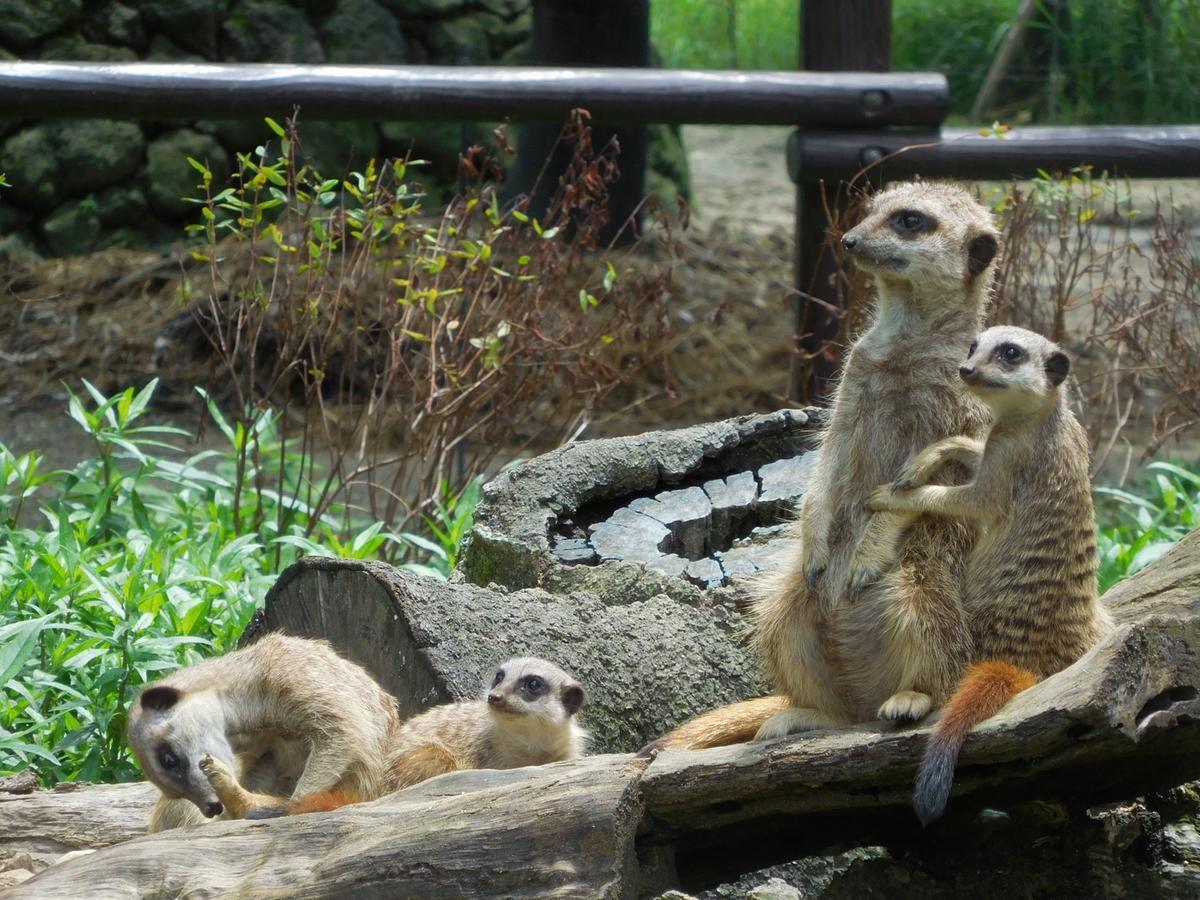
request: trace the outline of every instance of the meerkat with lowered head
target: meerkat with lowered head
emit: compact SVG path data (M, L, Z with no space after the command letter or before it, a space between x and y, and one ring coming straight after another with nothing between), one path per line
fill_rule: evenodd
M585 700L584 690L571 676L553 664L538 658L514 658L503 663L489 679L479 700L440 705L406 721L395 735L387 755L387 793L409 787L440 774L469 769L508 769L573 759L583 755L587 735L575 718ZM222 804L234 810L247 810L247 818L265 818L290 812L285 806L272 807L247 796L233 771L219 761L210 758L200 761ZM343 804L332 801L320 806L323 811Z
M179 671L144 688L129 711L128 739L146 775L164 794L151 817L151 832L196 821L195 814L181 810L180 801L189 801L206 817L242 817L258 806L275 807L283 794L292 813L378 797L387 790L387 757L400 724L394 701L364 669L338 656L326 642L269 633L252 645ZM228 811L200 762L213 758L250 788L238 810Z
M924 823L941 815L949 794L958 753L970 730L1004 706L1015 694L1076 661L1111 629L1111 620L1097 599L1097 552L1086 434L1068 407L1063 385L1071 364L1065 352L1044 337L1017 327L994 327L979 335L959 371L969 390L989 406L994 420L983 446L958 438L947 439L924 450L892 485L879 485L868 502L871 509L904 516L929 515L975 523L982 532L967 561L962 600L973 627L976 660L946 705L920 767L913 806ZM955 486L926 483L947 457L974 464L976 471L971 483Z
M905 183L873 197L863 221L844 235L843 246L876 283L877 301L871 325L850 347L793 534L800 538L798 556L763 584L751 612L752 636L768 676L782 696L748 701L702 715L651 745L663 748L712 746L714 734L724 743L875 719L918 720L949 696L970 654L970 632L959 602L963 564L974 538L973 527L926 516L906 525L896 565L851 601L849 561L870 516L864 505L871 488L896 472L927 443L954 435L981 436L986 428L987 409L964 390L957 371L962 349L980 329L1000 239L990 213L962 187L940 183ZM963 480L967 474L951 463L945 477Z

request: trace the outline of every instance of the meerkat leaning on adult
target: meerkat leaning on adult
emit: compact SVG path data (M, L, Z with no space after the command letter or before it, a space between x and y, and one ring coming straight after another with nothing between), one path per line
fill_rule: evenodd
M1111 620L1096 595L1098 562L1086 435L1070 409L1062 386L1071 366L1067 355L1047 338L1017 327L988 328L972 344L959 373L971 392L989 406L994 420L984 444L953 437L927 447L892 484L878 486L868 502L870 509L904 516L929 515L975 523L982 532L967 561L962 600L973 627L976 659L945 706L921 765L914 794L914 807L923 824L941 815L948 799L959 750L972 728L998 711L1017 693L1076 661L1111 629ZM958 487L926 483L948 457L975 466L972 482Z
M479 700L440 705L406 721L396 733L387 755L387 792L398 791L440 774L469 769L510 769L579 758L584 752L587 735L576 719L586 697L582 686L555 664L536 658L515 658L504 662L489 679ZM222 804L235 809L250 808L247 818L263 818L289 813L285 807L248 801L235 773L226 765L211 758L200 761ZM343 805L333 801L320 805L323 811Z
M129 710L128 739L146 775L163 793L148 825L151 832L197 821L196 814L180 805L189 801L206 817L241 818L259 807L276 808L283 798L289 812L300 812L378 797L387 790L387 758L400 724L394 700L359 666L338 656L326 642L270 633L252 645L181 670L144 688ZM222 801L200 761L214 759L248 787L235 810Z
M753 640L768 676L782 696L747 701L706 713L645 748L695 748L883 718L902 721L918 720L949 697L970 656L970 630L960 607L963 563L974 539L974 529L957 521L924 517L905 525L896 565L860 592L851 592L850 560L870 517L864 503L875 485L895 474L926 444L954 435L982 436L986 428L987 408L964 390L957 371L963 349L981 327L1000 239L991 215L966 189L952 184L914 182L892 187L871 199L864 220L843 236L844 247L875 282L877 297L872 323L850 347L833 399L829 423L822 436L797 524L791 527L801 546L796 557L762 584L751 614ZM965 480L967 473L950 462L946 480Z

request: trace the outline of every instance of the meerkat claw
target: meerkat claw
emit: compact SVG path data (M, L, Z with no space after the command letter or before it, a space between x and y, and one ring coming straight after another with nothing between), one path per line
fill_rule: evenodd
M911 489L914 485L912 477L900 477L893 482L891 486L891 493L898 493Z

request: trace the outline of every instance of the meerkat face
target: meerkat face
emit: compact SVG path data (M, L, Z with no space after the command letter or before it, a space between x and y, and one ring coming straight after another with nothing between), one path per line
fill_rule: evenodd
M1070 368L1070 359L1057 345L1040 335L1025 329L1005 326L990 328L979 334L968 350L968 356L959 371L969 390L990 406L999 418L1035 412L1057 401L1059 387L1066 378Z
M916 182L897 185L875 196L871 201L865 219L842 237L843 247L852 254L856 265L884 282L905 282L926 291L954 291L972 283L990 270L999 248L999 235L990 213L965 190L952 184Z
M234 767L234 754L224 734L224 720L219 700L207 692L188 694L168 685L152 685L144 690L135 702L129 717L129 741L147 778L169 799L188 798L209 818L218 815L224 810L214 790L197 764L206 753Z
M548 724L566 724L579 712L585 700L585 694L581 685L565 672L553 664L539 658L514 658L499 666L485 688L485 698L490 712L498 717L531 716Z

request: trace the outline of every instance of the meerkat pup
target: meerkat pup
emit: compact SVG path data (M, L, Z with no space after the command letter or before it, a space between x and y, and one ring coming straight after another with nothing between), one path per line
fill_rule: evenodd
M973 522L982 532L967 562L962 600L973 625L976 661L946 705L921 764L913 804L923 824L941 815L949 795L958 752L971 729L1003 707L1015 694L1076 661L1111 629L1111 620L1096 596L1098 563L1086 434L1070 410L1062 385L1070 369L1069 358L1058 346L1034 332L1012 327L996 327L979 334L959 371L969 390L989 406L994 420L984 444L954 437L931 445L918 456L893 484L879 486L868 501L870 509L907 516L928 515ZM926 483L947 458L971 463L975 479L957 487Z
M587 735L575 719L585 700L584 689L571 676L550 662L535 658L514 658L503 663L485 685L479 700L441 705L406 721L397 731L387 753L387 792L400 790L441 774L468 769L508 769L573 759L583 755ZM246 818L265 818L290 812L283 805L272 806L244 790L231 766L209 756L199 762L225 808L243 811ZM328 810L354 801L348 794L340 803L336 797L327 797L318 808Z
M283 795L289 813L379 797L387 788L387 757L400 724L393 699L360 667L338 656L326 642L269 633L252 646L185 668L144 688L129 710L128 739L146 775L163 793L148 826L151 832L196 821L195 816L178 808L181 801L189 801L206 817L243 817L259 807L277 808ZM222 767L229 776L265 793L245 791L232 811L220 797L208 773Z
M445 772L479 768L508 769L574 759L584 754L587 735L576 719L586 699L583 687L562 669L543 659L524 657L503 662L485 685L481 699L436 707L407 721L401 728L388 760L392 790L398 790Z
M1000 240L990 213L963 188L950 184L917 182L894 186L872 198L863 221L843 236L843 246L874 280L877 297L873 320L849 349L793 535L799 538L799 553L775 576L764 582L751 612L753 640L767 674L784 699L758 699L716 710L680 727L651 747L701 747L753 737L767 739L798 731L883 718L904 721L918 720L949 696L970 656L971 638L959 597L964 561L974 539L974 528L960 521L924 516L906 524L897 551L898 563L851 599L851 558L870 517L864 503L874 486L891 477L928 443L955 435L983 436L987 409L963 388L958 372L962 349L980 329ZM944 476L950 482L966 480L967 473L951 461Z

